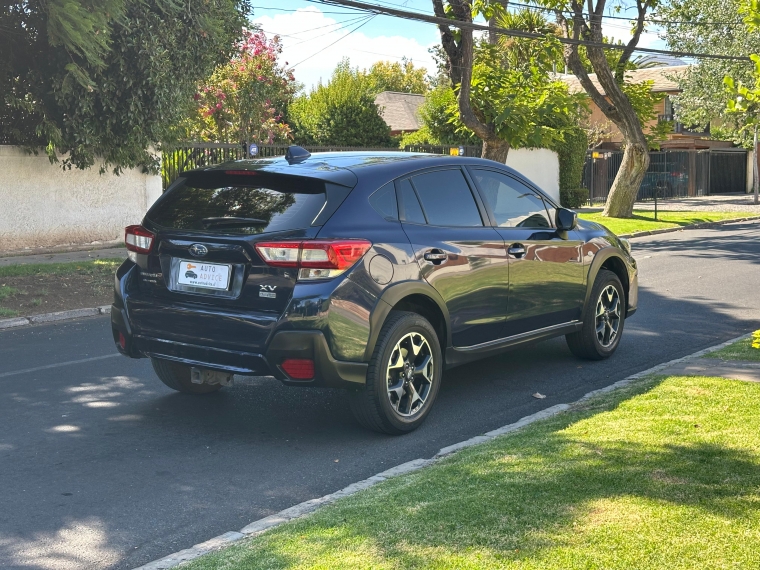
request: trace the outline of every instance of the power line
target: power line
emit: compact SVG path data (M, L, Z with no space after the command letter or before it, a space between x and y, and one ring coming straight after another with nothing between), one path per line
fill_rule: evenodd
M293 65L292 68L294 68L304 62L308 60L329 48L358 30L365 25L375 17L373 16L368 18L363 22L343 36L335 41Z
M261 6L251 6L252 9L256 9L273 11L288 12L292 13L297 12L300 10L306 10L303 8L295 9L277 8ZM355 15L355 12L347 12L325 11L319 11L323 14L348 15Z
M662 24L687 25L720 26L733 25L743 25L742 21L726 22L711 22L689 21L678 21L658 19L647 19L645 23ZM515 6L553 13L557 11L552 8L528 4L524 4L510 1L508 6ZM602 18L630 21L634 21L635 18L630 17L606 15ZM572 11L560 10L564 13L572 15ZM582 12L583 17L588 17L588 13Z
M530 39L545 39L544 35L518 30L491 26L423 14L406 10L401 10L353 0L310 0L320 4L355 8L378 15L392 16L405 19L474 30L494 32L500 35ZM752 61L748 57L665 50L636 47L635 52L696 58L741 61ZM581 40L577 40L570 38L556 38L562 44L610 49L623 50L628 46Z

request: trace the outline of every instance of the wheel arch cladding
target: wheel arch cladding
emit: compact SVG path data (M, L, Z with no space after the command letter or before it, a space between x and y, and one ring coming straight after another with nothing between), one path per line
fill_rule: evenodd
M581 319L583 317L590 301L590 295L597 276L600 270L605 269L611 271L617 275L622 284L626 302L626 309L628 309L630 297L629 293L630 285L628 270L624 261L617 250L612 247L608 247L601 250L596 254L589 268L587 283L586 294Z
M442 351L445 355L445 348L450 346L450 329L448 324L449 314L442 299L436 299L437 292L428 285L420 282L404 282L388 288L381 297L372 315L370 338L366 348L365 361L369 361L375 348L379 332L391 311L407 311L419 314L429 321L438 335Z
M626 308L628 307L629 299L629 293L630 283L627 269L622 259L618 256L612 255L603 262L599 269L606 269L616 274L622 283L626 300Z
M402 299L393 306L392 310L413 312L420 315L430 322L437 334L442 353L445 353L447 341L447 324L444 316L437 303L427 296L422 294L412 294Z

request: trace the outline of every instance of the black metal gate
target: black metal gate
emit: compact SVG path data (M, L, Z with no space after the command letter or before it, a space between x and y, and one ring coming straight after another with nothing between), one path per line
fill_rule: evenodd
M746 192L747 168L747 156L746 152L729 151L712 151L710 159L710 194L716 194L742 192Z
M669 198L688 197L730 192L744 192L746 185L746 151L742 149L724 150L675 150L651 152L649 166L637 196L638 201L651 200L655 198ZM584 171L583 186L588 189L591 202L605 202L622 162L623 151L594 151L588 153Z
M170 148L164 149L162 153L162 177L164 191L184 171L225 162L249 158L248 144L209 143L203 142L189 142ZM458 146L448 145L415 145L406 147L402 150L409 152L421 152L435 154L454 154L466 156L481 156L482 147L463 145ZM306 150L313 152L379 151L402 151L398 148L375 148L332 146L305 146ZM288 145L258 145L256 158L265 158L285 155Z

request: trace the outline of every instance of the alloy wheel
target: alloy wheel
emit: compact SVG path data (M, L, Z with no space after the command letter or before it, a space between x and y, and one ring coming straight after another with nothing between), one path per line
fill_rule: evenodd
M596 305L596 333L599 344L604 348L608 348L613 345L618 335L621 321L620 306L620 296L617 289L612 285L607 285L603 290L600 295Z
M431 391L434 375L434 363L433 354L428 341L421 333L413 332L405 335L397 342L390 356L386 377L388 397L393 410L401 416L408 418L417 414L422 410Z

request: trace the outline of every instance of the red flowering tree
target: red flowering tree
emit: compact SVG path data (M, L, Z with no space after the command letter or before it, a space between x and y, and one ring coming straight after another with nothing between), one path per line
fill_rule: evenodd
M284 112L299 87L287 62L279 63L282 47L277 36L269 40L261 30L246 31L237 53L229 62L216 68L210 77L200 85L194 97L197 104L193 113L183 125L188 137L194 140L217 142L257 142L261 144L284 142L290 139L290 129L283 119Z

